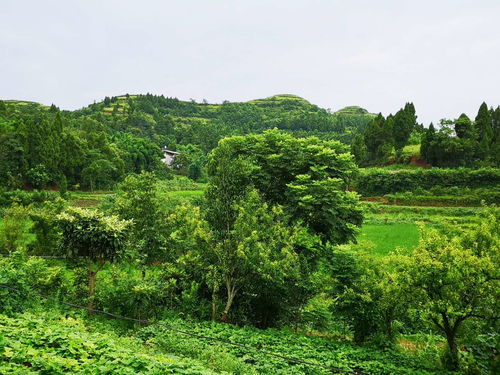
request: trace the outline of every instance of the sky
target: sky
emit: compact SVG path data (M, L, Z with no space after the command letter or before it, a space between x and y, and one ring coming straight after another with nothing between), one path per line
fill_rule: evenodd
M63 109L78 109L108 96L143 93L161 94L179 99L215 102L249 100L284 93L298 95L321 107L335 111L349 105L358 105L372 112L393 113L409 101L415 104L419 121L425 124L445 118L456 118L463 112L474 118L482 101L496 107L500 100L500 0L241 0L98 0L3 1L0 10L0 99L30 100L50 105L54 103Z

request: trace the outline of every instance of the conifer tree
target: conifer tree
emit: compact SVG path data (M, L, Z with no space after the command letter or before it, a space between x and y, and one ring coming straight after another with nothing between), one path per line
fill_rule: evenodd
M407 144L411 133L416 125L416 120L415 109L413 103L406 103L404 108L399 110L394 117L393 126L392 130L394 139L394 144L397 154L400 155L403 149Z
M475 127L477 134L478 139L478 143L477 155L479 159L484 160L488 158L490 150L490 147L493 137L492 120L490 111L487 106L487 105L484 101L480 107L477 115L475 119Z
M351 152L354 156L357 164L361 165L365 162L367 155L367 149L366 147L364 138L362 134L358 133L354 138L353 142L351 146Z
M365 131L364 137L366 146L368 153L369 160L383 162L386 157L390 154L392 147L392 137L390 125L392 121L389 115L387 123L380 112L368 125Z
M431 123L429 127L426 131L423 137L421 144L420 152L422 157L428 162L431 163L431 152L432 143L434 139L435 135L435 129L433 123Z
M455 122L454 126L455 132L458 138L468 138L472 137L472 123L468 116L465 114L463 112Z

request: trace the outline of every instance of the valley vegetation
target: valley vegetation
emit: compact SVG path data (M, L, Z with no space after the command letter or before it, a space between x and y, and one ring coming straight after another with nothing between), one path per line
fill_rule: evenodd
M242 103L207 104L149 95L130 95L110 98L73 112L26 102L0 101L0 317L0 373L57 373L314 374L337 372L375 374L493 374L499 371L500 231L497 111L482 105L474 122L461 118L436 130L418 125L414 106L410 102L393 116L374 115L356 106L332 113L295 96L283 95ZM163 145L181 153L170 168L161 162ZM221 342L208 341L200 336L242 344L282 356L278 357ZM103 316L97 310L158 324L133 323ZM177 329L199 337L178 335Z

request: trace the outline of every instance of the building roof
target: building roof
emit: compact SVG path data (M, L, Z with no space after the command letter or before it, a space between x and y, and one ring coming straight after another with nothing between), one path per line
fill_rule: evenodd
M166 153L174 155L178 155L181 153L174 151L170 150L165 147L163 147L162 150L165 154Z

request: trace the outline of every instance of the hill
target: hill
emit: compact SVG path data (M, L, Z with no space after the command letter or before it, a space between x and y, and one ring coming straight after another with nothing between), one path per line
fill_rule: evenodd
M145 95L128 95L106 98L101 102L93 104L81 110L73 112L75 116L92 116L108 122L110 117L119 122L126 120L126 130L148 137L154 134L164 140L164 144L179 143L184 144L188 143L197 144L206 152L215 146L213 141L207 144L206 132L216 136L217 140L223 136L259 132L272 128L276 128L294 133L300 136L315 135L325 139L334 139L349 143L355 133L362 130L374 115L359 107L348 107L333 113L321 108L298 96L285 94L243 102L224 102L220 104L211 104L206 102L184 101L172 98L147 94ZM203 139L196 139L196 133L204 133ZM98 117L102 114L107 116Z

